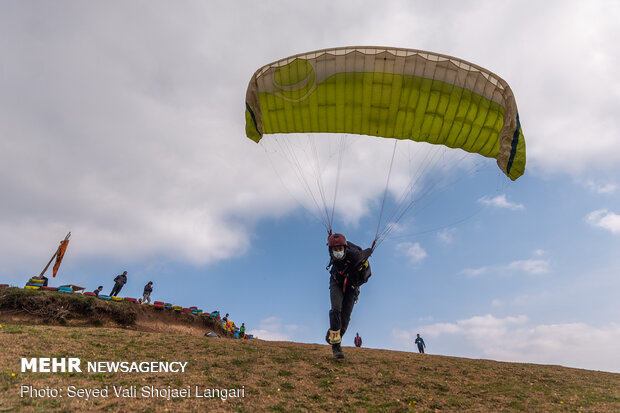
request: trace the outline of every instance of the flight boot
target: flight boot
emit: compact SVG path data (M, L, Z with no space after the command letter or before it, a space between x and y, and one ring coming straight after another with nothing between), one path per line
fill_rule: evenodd
M342 350L340 342L336 344L332 344L333 357L336 359L342 359L344 358L344 354Z

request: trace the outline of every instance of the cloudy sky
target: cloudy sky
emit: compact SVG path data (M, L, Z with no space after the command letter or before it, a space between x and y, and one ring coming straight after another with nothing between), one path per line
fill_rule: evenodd
M247 140L244 130L245 89L254 71L265 64L293 54L335 46L372 45L420 49L456 56L484 67L504 78L514 90L527 145L528 162L525 175L512 183L486 160L465 159L441 188L407 213L372 257L373 277L363 288L345 342L351 342L357 330L369 347L414 351L413 338L418 331L426 339L428 353L538 363L620 372L620 307L617 303L620 289L620 116L620 82L616 74L620 61L620 3L609 1L446 1L441 3L420 1L264 2L55 1L7 1L0 3L0 231L0 281L22 286L28 276L38 274L68 230L73 236L57 281L111 289L113 276L126 269L130 275L124 294L138 297L146 281L155 281L154 298L224 312L262 338L321 343L327 328L329 304L325 228L300 197L272 147ZM361 136L353 139L343 165L334 228L362 246L370 245L375 234L388 167L383 157L392 149ZM395 169L393 185L405 178L406 169Z

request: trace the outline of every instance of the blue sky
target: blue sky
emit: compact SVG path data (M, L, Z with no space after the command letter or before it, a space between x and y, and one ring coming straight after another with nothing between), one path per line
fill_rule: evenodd
M59 241L71 230L71 242L57 282L111 289L113 276L127 269L130 279L122 294L138 297L147 281L154 281L154 298L226 313L263 339L322 342L328 322L329 302L325 227L293 198L298 188L268 147L250 142L244 134L244 99L248 80L259 66L293 54L334 46L375 45L421 49L456 56L487 68L508 81L515 94L527 145L528 162L525 176L511 183L490 160L468 159L453 169L444 191L414 207L372 256L373 277L362 289L345 342L350 343L358 330L369 347L412 351L415 334L421 332L432 354L551 364L619 372L620 308L617 304L620 287L620 175L616 166L620 161L620 85L616 73L620 62L618 4L611 2L456 1L450 2L317 2L295 5L282 1L214 5L206 2L154 2L46 3L23 1L0 4L0 50L4 58L0 71L0 192L0 281L18 285L41 270ZM391 146L353 137L344 168L333 228L363 247L370 244L375 234ZM407 179L406 169L395 169L395 183ZM458 180L474 164L479 171Z

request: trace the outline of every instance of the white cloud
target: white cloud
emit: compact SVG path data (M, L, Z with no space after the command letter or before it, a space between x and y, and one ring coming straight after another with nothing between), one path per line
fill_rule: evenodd
M490 268L486 267L480 267L482 268L472 269L465 269L461 271L462 274L474 277L484 275L488 273Z
M608 170L620 161L620 142L617 138L617 132L620 128L620 121L616 115L620 108L620 85L614 69L620 61L620 51L612 46L608 39L619 36L620 32L616 17L620 11L620 5L615 3L609 9L596 1L591 3L577 2L561 3L566 6L558 13L560 3L550 2L530 15L533 31L538 33L537 48L532 54L539 57L540 61L520 74L511 73L519 84L512 84L522 117L523 128L528 148L528 161L535 170L540 168L548 172L565 172L577 174L595 170L601 171ZM549 109L544 116L536 115L545 107ZM532 76L535 70L542 74L538 77ZM570 50L566 47L559 47L560 44L570 45ZM579 79L592 79L588 82L580 82ZM535 96L544 93L544 98ZM534 88L524 87L528 83Z
M614 194L617 189L617 185L612 183L603 184L599 184L594 182L590 180L586 183L586 187L594 192L598 194Z
M418 242L414 243L406 242L405 243L401 243L397 245L397 251L404 255L409 259L411 263L420 263L423 259L427 257L427 253L421 246Z
M544 274L549 272L549 262L545 260L537 260L529 259L531 260L526 260L514 261L502 268L509 271L523 272L531 274Z
M273 316L262 320L259 323L259 327L248 331L249 334L252 334L256 337L264 340L273 341L292 341L295 335L300 330L299 326L293 324L285 325L281 318Z
M512 210L523 210L525 205L516 203L510 202L506 199L506 194L502 194L494 197L486 196L479 199L478 202L484 205L491 206L499 208L504 208Z
M440 241L446 244L451 244L457 231L455 228L448 228L443 230L442 230L437 233L437 236Z
M593 226L602 228L610 231L615 234L616 233L620 233L620 215L605 209L599 209L601 210L596 210L590 213L586 216L586 222Z
M496 360L548 364L559 364L565 366L616 372L620 372L620 360L617 356L617 344L620 340L620 325L613 323L603 326L597 327L582 323L573 323L530 325L528 318L524 315L500 318L489 314L456 321L452 323L439 323L428 325L401 334L393 333L402 346L411 348L416 333L420 332L424 336L428 349L431 354L434 343L442 343L442 347L454 349L454 355L470 357L490 358ZM462 343L466 343L473 349L471 354L459 354Z
M504 265L486 266L473 269L465 269L459 272L465 276L476 277L491 274L501 275L519 273L524 273L536 275L541 274L545 274L550 272L550 263L548 260L536 259L529 259L525 260L517 260Z
M298 207L275 174L263 148L244 138L243 101L249 77L261 64L302 51L347 44L379 44L427 49L465 58L490 69L507 80L516 94L528 147L528 165L556 172L587 170L591 166L604 171L616 171L620 158L620 142L617 138L620 85L615 69L620 65L620 52L613 41L620 36L616 17L620 6L614 2L601 8L596 2L545 2L544 6L532 0L529 8L509 2L501 5L468 1L455 5L418 4L413 10L404 0L385 6L365 1L366 7L352 7L350 2L300 4L282 9L257 4L242 7L231 2L215 6L197 3L174 6L154 1L146 14L141 6L116 6L106 3L47 5L34 9L19 3L0 3L0 31L4 61L0 87L0 135L4 140L0 155L1 233L12 235L0 240L2 271L32 271L29 263L42 261L69 229L74 233L68 260L111 259L139 261L154 258L206 265L244 253L251 245L254 225L261 220L289 213ZM336 215L347 225L355 225L376 203L384 186L391 145L361 144L351 150L341 178L365 185L342 185ZM394 195L411 180L405 170L396 167L389 192ZM481 200L501 208L524 209L504 196ZM528 22L529 31L504 30L517 15ZM262 47L238 52L249 36ZM334 182L333 168L324 168L327 186ZM34 20L46 22L33 32L25 22ZM472 22L466 36L458 30L462 21ZM293 185L293 196L303 197L302 185ZM597 190L606 193L616 188L608 183ZM374 160L388 151L388 162ZM514 54L527 64L515 64ZM281 33L295 33L294 41ZM439 234L448 243L451 234ZM558 45L571 45L570 53ZM76 24L61 25L67 18ZM498 33L490 41L488 32Z
M67 258L75 261L102 258L137 262L150 259L170 260L202 266L243 254L251 246L253 226L261 220L284 215L298 208L295 198L308 205L306 193L290 166L277 174L269 160L269 137L260 146L245 138L243 104L247 82L258 66L281 56L317 48L317 33L330 24L318 7L297 6L307 31L302 34L294 17L278 20L278 25L259 29L266 47L254 48L239 61L238 44L243 44L262 15L273 17L270 9L259 5L253 11L233 5L173 7L183 25L166 18L172 9L164 3L155 2L147 15L138 7L121 8L93 4L84 7L38 8L0 6L0 34L9 41L3 51L6 63L0 82L0 134L4 141L0 157L0 192L7 195L0 204L0 231L17 236L0 238L1 271L31 271L30 262L42 262L69 229L75 236ZM383 194L392 146L371 137L350 137L340 177L336 217L347 226L355 226ZM320 167L327 203L331 207L337 160L323 156ZM352 27L365 27L363 20L374 20L378 15L357 16L348 6L330 4L334 20L351 19ZM407 166L394 168L390 190L396 192L410 181ZM24 25L8 23L32 19L31 12L45 17L46 24L33 34ZM294 46L280 36L288 30L297 33ZM312 157L306 154L302 166L312 168ZM76 25L58 25L72 15ZM234 25L218 16L235 15ZM325 47L340 41L331 35ZM334 148L318 142L318 151Z
M501 300L497 299L493 299L491 303L491 306L495 308L501 307L503 306L503 302Z

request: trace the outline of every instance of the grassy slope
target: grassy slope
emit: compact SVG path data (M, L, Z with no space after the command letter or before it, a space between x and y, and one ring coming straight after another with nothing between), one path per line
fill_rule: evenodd
M152 411L463 411L620 412L620 374L606 373L552 366L499 362L370 349L345 348L346 360L334 361L327 345L220 339L103 327L9 324L0 330L0 411L89 411L96 410L141 412ZM161 399L108 397L88 401L74 398L19 398L20 385L49 386L64 389L71 385L90 388L127 385L183 388L187 386L230 388L245 386L245 398L214 399L184 398L168 400ZM102 360L148 361L152 360L183 361L189 363L185 374L146 373L20 373L20 357L80 357L83 362ZM6 313L0 313L0 324Z
M38 324L59 325L82 325L104 327L125 327L145 331L156 331L174 334L180 333L201 336L207 331L214 331L222 336L226 334L217 320L207 317L200 317L190 314L167 310L157 310L151 306L134 304L126 301L108 301L80 294L66 294L49 291L23 290L19 288L0 288L0 311L4 317L4 321L27 322Z

